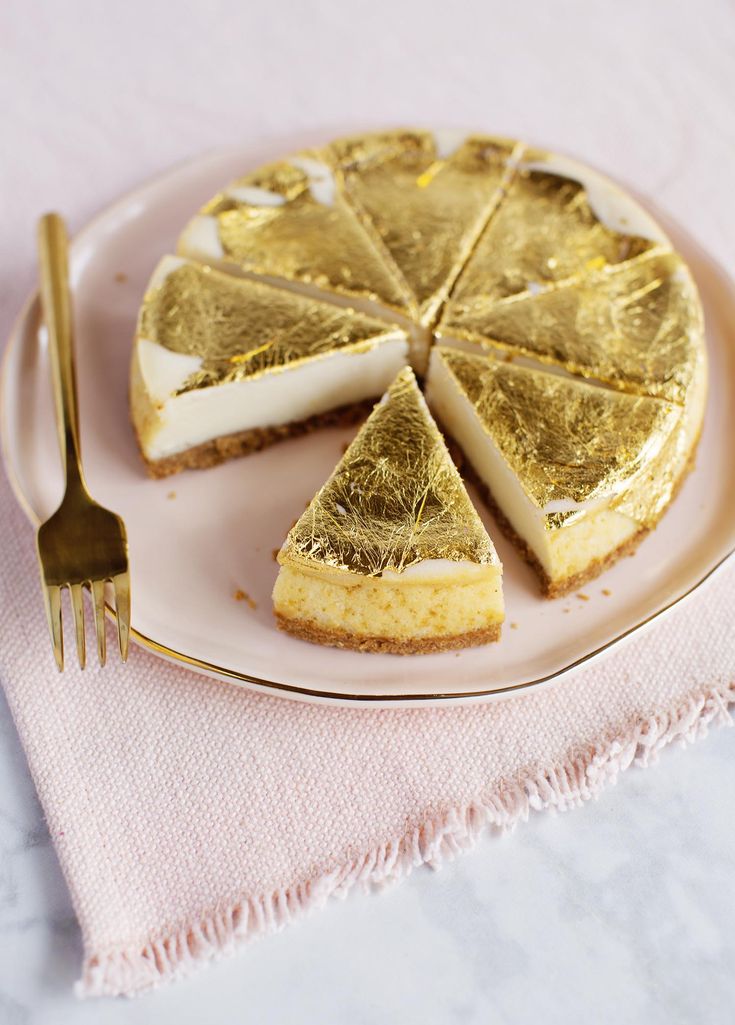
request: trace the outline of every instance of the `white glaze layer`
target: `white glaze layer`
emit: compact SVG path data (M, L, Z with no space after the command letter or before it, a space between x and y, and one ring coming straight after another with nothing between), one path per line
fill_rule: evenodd
M214 387L191 390L159 401L154 422L140 437L147 459L156 460L183 451L218 437L253 429L272 427L302 420L340 406L379 396L408 360L408 344L402 332L394 332L369 350L355 353L340 352L297 365L292 369L280 370ZM136 346L137 367L148 395L160 394L163 387L179 370L180 356L142 338Z
M669 246L671 242L653 217L626 192L604 175L569 157L554 154L541 161L521 161L519 166L523 169L547 172L578 181L585 189L588 201L596 217L606 226L618 232L636 235Z

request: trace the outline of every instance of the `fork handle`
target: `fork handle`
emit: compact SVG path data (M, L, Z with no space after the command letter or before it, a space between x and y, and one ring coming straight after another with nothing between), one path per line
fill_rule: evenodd
M64 220L56 213L48 213L41 218L38 228L38 238L42 307L47 330L51 362L57 426L67 489L71 483L84 485L79 440L79 428L71 301L68 278L68 237Z

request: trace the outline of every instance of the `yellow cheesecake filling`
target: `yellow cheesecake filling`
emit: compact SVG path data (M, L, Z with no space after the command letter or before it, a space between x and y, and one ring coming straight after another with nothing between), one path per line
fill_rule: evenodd
M273 594L274 608L277 615L286 619L306 621L325 631L350 634L359 637L379 637L405 641L418 638L446 638L487 630L503 621L502 571L499 565L465 567L455 563L456 571L430 579L412 578L409 571L397 579L367 577L344 573L333 576L309 570L299 566L284 564L281 568Z

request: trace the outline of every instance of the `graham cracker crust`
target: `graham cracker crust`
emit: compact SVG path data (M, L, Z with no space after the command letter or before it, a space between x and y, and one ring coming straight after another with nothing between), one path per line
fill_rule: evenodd
M347 405L298 421L266 428L256 428L216 438L182 452L157 460L150 460L144 455L137 432L138 446L149 476L158 479L166 477L186 469L202 469L214 466L230 459L250 454L278 442L314 431L322 427L355 425L365 419L374 407L375 399L369 399Z
M500 639L501 627L499 623L487 628L450 636L418 638L404 640L378 636L361 636L345 631L327 629L310 621L288 617L275 612L276 623L280 629L302 640L317 644L364 652L387 653L399 655L427 654L487 644Z
M554 599L569 594L598 576L622 557L633 555L642 541L656 526L677 495L685 479L694 467L696 450L699 438L697 437L692 448L691 454L672 492L671 499L652 526L642 527L631 537L618 547L602 558L596 559L581 571L561 581L552 581L529 546L517 533L499 507L486 483L482 480L472 464L468 459L463 458L461 466L462 472L466 478L472 481L490 510L503 534L511 541L520 555L536 572L540 580L543 597Z

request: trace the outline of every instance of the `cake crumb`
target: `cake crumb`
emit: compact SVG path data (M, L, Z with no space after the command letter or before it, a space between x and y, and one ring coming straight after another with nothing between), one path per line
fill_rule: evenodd
M612 592L608 589L607 588L603 588L601 592L604 596L611 596Z
M570 608L568 607L566 607L562 610L565 614L570 612Z
M174 500L176 497L176 492L174 491L168 491L166 498L170 500Z
M123 272L119 272L115 274L114 279L117 283L123 283L127 282L128 278L127 274Z
M590 600L588 595L582 592L577 592L576 597L581 600L584 601L588 601Z
M241 602L246 602L249 607L254 610L257 609L257 604L251 596L245 591L241 589L237 589L233 596L236 601Z
M517 622L511 622L510 624L510 628L514 630L515 630L519 627L518 626Z

